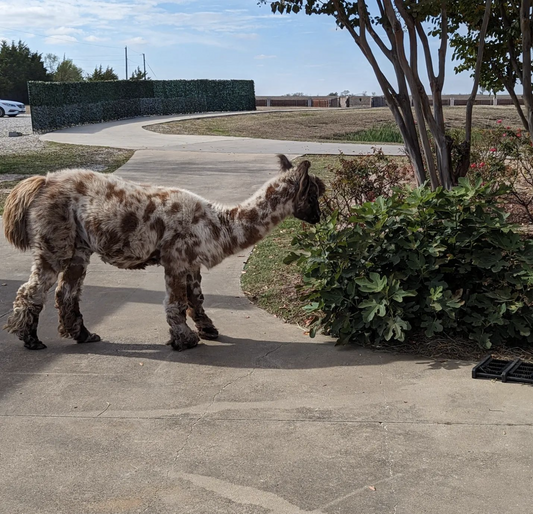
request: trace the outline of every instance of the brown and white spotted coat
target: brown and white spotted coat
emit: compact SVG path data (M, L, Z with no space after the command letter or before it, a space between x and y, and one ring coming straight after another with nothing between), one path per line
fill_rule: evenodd
M61 171L27 179L16 186L6 201L4 216L4 228L7 240L22 250L31 249L35 257L29 281L20 287L14 302L13 311L4 328L18 336L30 350L46 348L37 335L38 320L47 292L59 278L55 296L59 317L59 333L81 342L99 341L100 337L87 331L78 303L90 255L95 252L105 262L124 269L142 269L150 265L162 265L165 271L166 287L165 309L170 329L170 343L177 351L195 346L200 338L215 339L219 333L204 310L200 270L202 265L210 269L228 256L256 243L284 218L291 214L310 223L318 223L320 215L318 198L324 191L324 183L308 173L310 162L305 160L295 169L285 156L279 155L282 173L269 181L249 199L233 208L216 204L186 190L135 184L116 177L79 169ZM191 330L186 323L187 312L195 323L198 333Z

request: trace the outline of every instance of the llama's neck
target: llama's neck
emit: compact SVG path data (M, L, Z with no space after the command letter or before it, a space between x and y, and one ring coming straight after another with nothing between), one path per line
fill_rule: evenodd
M225 209L223 215L227 222L226 228L235 247L234 252L252 245L256 243L268 234L276 225L293 212L293 199L295 195L295 183L286 177L277 177L266 184L249 199L235 207Z

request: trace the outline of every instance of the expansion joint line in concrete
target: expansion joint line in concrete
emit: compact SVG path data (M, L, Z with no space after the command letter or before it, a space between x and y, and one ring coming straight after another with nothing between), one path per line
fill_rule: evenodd
M495 427L526 428L533 427L533 422L523 423L486 423L464 422L444 422L423 420L405 421L374 420L320 419L290 418L258 418L254 417L244 418L234 418L210 417L208 421L225 422L223 423L234 422L283 423L311 423L357 425L374 425L381 427L385 424L389 426L438 426L461 427ZM22 419L26 418L47 419L67 419L84 421L91 420L96 420L100 421L111 420L118 421L122 420L127 421L133 420L140 421L176 421L181 416L156 416L152 417L134 416L126 416L108 415L99 417L92 415L48 415L16 414L0 414L0 418L17 418ZM207 408L204 413L193 422L194 427L210 412ZM250 376L255 369L246 374L233 382Z

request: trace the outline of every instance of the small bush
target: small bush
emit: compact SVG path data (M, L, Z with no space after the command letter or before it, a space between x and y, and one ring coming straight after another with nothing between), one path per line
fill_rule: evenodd
M302 270L308 303L306 310L317 315L311 334L321 327L344 343L368 340L375 342L393 340L401 341L414 332L422 330L429 337L441 332L470 339L486 349L509 340L518 343L533 343L532 325L533 277L533 242L521 238L507 221L507 215L498 206L499 198L508 191L479 179L473 183L461 178L459 186L450 191L439 189L432 191L427 187L396 191L388 198L380 196L375 201L351 208L351 217L340 224L337 211L333 212L324 223L298 235L294 240L295 249L285 262L297 262Z
M391 194L394 188L404 183L414 175L411 166L405 164L405 160L395 159L383 154L382 150L375 149L372 155L352 157L347 157L341 154L335 166L330 167L329 172L334 176L323 200L325 211L330 214L334 211L338 211L338 219L342 222L351 216L351 207L373 200L380 196L387 196Z
M484 131L484 138L473 145L471 157L471 173L476 174L487 180L492 180L509 188L508 194L502 199L508 210L512 213L513 219L524 218L515 214L521 211L529 223L533 223L533 148L528 134L520 129L516 130L498 124L497 128Z

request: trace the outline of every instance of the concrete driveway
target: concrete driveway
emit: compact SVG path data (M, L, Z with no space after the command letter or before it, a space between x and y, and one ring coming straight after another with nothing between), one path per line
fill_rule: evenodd
M205 275L206 307L222 334L218 342L203 342L195 349L179 353L166 346L167 330L162 304L164 293L162 270L122 271L94 260L87 277L82 307L88 327L102 336L104 341L81 346L58 338L52 298L42 316L41 335L49 349L30 353L13 336L0 332L0 514L142 513L411 514L531 512L533 473L532 387L471 379L472 362L446 361L373 352L354 347L337 349L328 338L309 339L300 328L285 324L251 305L241 292L239 281L246 253L228 259ZM337 152L339 148L239 138L202 138L160 135L142 130L151 118L64 130L43 137L48 140L140 149L117 174L129 179L185 187L213 200L231 202L243 200L277 171L274 153ZM0 321L6 318L17 288L28 278L31 257L17 252L0 240ZM357 144L343 152L369 151Z

